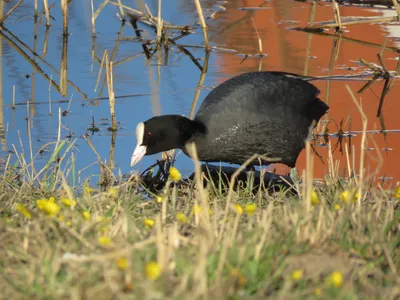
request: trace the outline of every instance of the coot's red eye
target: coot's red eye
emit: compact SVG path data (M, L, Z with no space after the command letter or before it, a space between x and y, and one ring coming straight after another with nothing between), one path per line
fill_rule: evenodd
M148 132L148 136L151 136L151 132Z

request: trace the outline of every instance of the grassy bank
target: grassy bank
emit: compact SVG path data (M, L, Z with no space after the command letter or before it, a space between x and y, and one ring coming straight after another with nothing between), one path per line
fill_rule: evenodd
M304 183L297 186L299 196L284 191L268 194L263 188L254 194L245 188L225 189L210 185L203 190L200 185L175 184L180 177L178 172L172 173L166 187L157 196L148 196L135 178L117 185L94 189L82 184L74 186L64 176L71 178L72 165L61 171L57 163L64 162L54 156L44 169L36 173L20 159L20 169L7 163L0 179L0 245L2 256L0 263L0 288L3 299L196 299L202 296L209 299L265 298L296 299L362 299L398 299L400 294L398 273L400 269L400 213L399 208L400 190L385 190L377 184L367 185L351 180L330 177L316 185ZM357 187L362 187L360 199L355 192ZM39 173L43 174L40 181L34 175Z

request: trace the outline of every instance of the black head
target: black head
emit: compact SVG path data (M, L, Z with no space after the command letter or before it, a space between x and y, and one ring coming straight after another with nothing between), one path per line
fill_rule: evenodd
M182 116L176 115L166 115L154 117L144 122L138 123L136 131L137 144L132 156L131 167L141 160L144 155L150 155L174 149L182 149L189 140L195 135L201 133L205 133L205 126L201 123L197 121L193 121Z

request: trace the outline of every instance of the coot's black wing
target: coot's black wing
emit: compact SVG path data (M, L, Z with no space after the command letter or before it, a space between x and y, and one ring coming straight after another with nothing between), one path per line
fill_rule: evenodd
M304 146L304 140L307 135L309 127L313 120L318 121L328 108L325 103L318 99L319 90L305 80L296 78L294 74L274 72L256 72L239 75L224 82L209 93L198 110L195 119L204 123L208 129L208 134L197 139L199 158L205 161L222 161L236 163L242 163L254 153L263 154L267 153L272 157L279 157L283 163L294 165L298 155Z

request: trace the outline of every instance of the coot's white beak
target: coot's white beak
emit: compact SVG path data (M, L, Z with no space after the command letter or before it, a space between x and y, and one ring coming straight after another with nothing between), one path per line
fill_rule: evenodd
M146 153L146 146L137 144L137 145L132 155L131 160L131 167L132 167L138 163L143 157Z
M142 122L138 124L136 128L136 132L137 144L135 149L132 155L131 160L131 167L132 167L140 161L146 153L146 148L148 148L144 145L142 145L143 141L144 131L144 122L143 124Z

